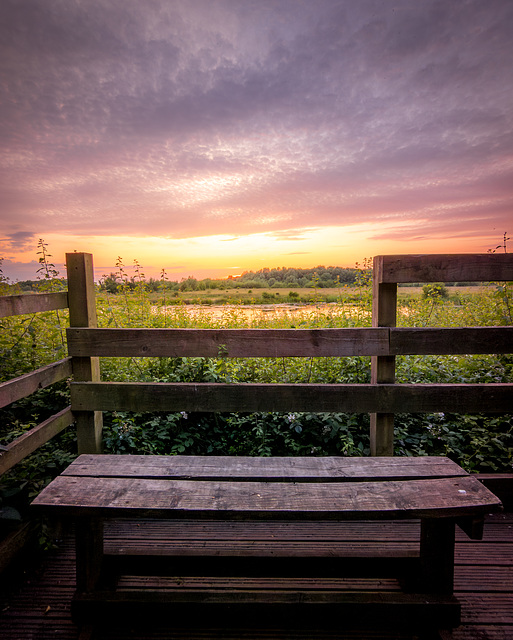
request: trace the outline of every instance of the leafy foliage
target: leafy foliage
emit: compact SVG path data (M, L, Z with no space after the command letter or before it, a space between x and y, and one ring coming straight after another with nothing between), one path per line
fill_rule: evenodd
M255 272L251 271L226 279L215 279L207 278L200 281L192 276L184 278L180 282L170 281L166 278L164 282L151 279L146 283L148 290L154 291L161 290L163 286L167 289L185 292L212 289L239 288L250 288L255 289L271 287L282 288L302 288L306 287L329 288L344 284L355 284L360 275L360 265L355 268L330 267L320 266L308 269L279 267L271 269L264 268ZM124 269L119 268L122 259L118 257L118 271L103 276L100 282L100 290L112 293L121 293L135 290L138 285L140 274L136 260L134 276L129 277Z
M369 454L369 418L367 414L254 412L222 414L202 413L104 413L104 446L107 453L258 455L341 455L356 456ZM108 327L275 328L363 327L371 325L372 287L369 260L351 272L351 287L338 273L336 304L321 305L320 291L325 273L319 267L309 275L313 291L308 308L296 313L255 313L248 318L240 305L226 305L221 312L207 307L191 312L183 303L170 306L170 285L164 270L156 286L145 280L142 266L135 260L135 276L130 278L120 257L113 278L117 294L109 294L104 285L97 295L98 326ZM323 358L227 358L220 352L217 358L103 358L101 364L103 380L185 382L288 382L362 383L370 381L370 357ZM513 417L508 415L461 415L437 413L396 415L395 422L395 454L400 455L447 455L471 471L511 471L513 444ZM483 289L438 295L436 288L428 290L430 295L400 294L398 326L485 326L511 324L512 283L496 283ZM0 380L7 380L66 356L64 332L68 314L61 311L2 319L0 339ZM7 527L23 516L25 503L74 458L77 438L70 428L3 475L0 484L0 518ZM513 355L493 355L397 357L397 382L513 382ZM61 383L1 410L0 444L6 444L69 403L67 383ZM63 288L44 241L40 240L38 290L51 291ZM262 274L278 283L292 276L285 270L265 270L247 275L254 279ZM4 294L13 292L12 286L2 274L0 260L0 285ZM267 302L282 299L274 294Z

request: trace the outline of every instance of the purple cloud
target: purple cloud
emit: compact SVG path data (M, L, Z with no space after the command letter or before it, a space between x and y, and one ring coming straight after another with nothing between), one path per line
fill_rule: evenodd
M88 3L34 2L27 0L4 0L0 5L0 168L0 194L4 249L21 247L34 238L33 231L79 235L151 235L179 238L213 234L240 236L259 231L294 240L306 229L388 221L398 228L373 236L385 239L462 233L469 237L508 227L513 201L511 154L513 146L513 6L510 0L471 0L465 3L399 0L392 5L372 0L351 3L332 0L304 3L293 0L251 2L211 1L97 0Z

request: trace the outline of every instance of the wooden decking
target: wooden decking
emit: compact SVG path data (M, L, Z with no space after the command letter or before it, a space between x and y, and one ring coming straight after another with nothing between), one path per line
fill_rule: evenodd
M451 633L442 632L440 638L455 640L511 640L513 636L513 514L509 512L489 517L485 526L484 540L475 542L458 532L456 548L455 592L462 605L462 625ZM0 618L0 637L4 640L78 640L79 634L71 619L70 605L75 583L74 538L68 533L54 551L48 553L38 567L31 569L17 587L5 596L2 602ZM273 639L304 640L336 640L356 638L383 639L405 639L422 638L421 633L401 631L399 625L391 630L364 628L347 629L343 620L338 628L323 628L323 619L313 628L293 629L290 623L280 627L266 624L266 620L261 620L257 628L230 628L230 618L223 624L212 625L210 620L196 616L193 620L182 620L176 610L163 622L154 625L148 617L125 626L119 621L93 629L94 640L141 639L205 640L220 639L269 640ZM345 547L359 548L364 555L366 546L377 540L384 545L408 552L418 534L413 522L380 522L368 527L363 523L347 523L338 540L330 542L340 550ZM117 546L139 548L151 538L167 548L166 534L159 532L162 523L143 521L129 527L123 522L113 524L105 543L113 549ZM222 582L209 580L196 569L196 575L186 579L176 577L172 579L153 578L156 589L172 589L225 588ZM308 578L291 579L271 585L286 592L291 585L315 590L315 581ZM267 580L258 577L239 581L239 589L258 588L264 590L270 588ZM367 584L369 589L389 592L397 587L388 579L374 579ZM349 579L343 584L334 577L332 587L348 589L362 586L361 580ZM193 556L195 543L184 529L183 544ZM131 589L143 578L135 576L124 578L124 588ZM224 544L219 540L220 554ZM240 540L241 546L250 542Z

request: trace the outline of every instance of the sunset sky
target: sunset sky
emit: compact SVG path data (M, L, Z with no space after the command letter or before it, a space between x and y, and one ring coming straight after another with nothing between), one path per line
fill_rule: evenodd
M513 1L506 0L0 0L0 255L4 275L12 280L36 278L38 238L44 239L62 276L65 252L93 252L97 277L114 270L119 255L128 266L137 258L148 278L166 269L168 278L226 276L264 267L333 265L350 266L372 255L393 253L485 252L499 244L505 231L513 232Z

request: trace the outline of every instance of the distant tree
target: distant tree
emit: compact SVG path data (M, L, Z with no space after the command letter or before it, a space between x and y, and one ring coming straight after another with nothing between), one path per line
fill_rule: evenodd
M180 291L194 291L198 290L198 281L195 277L190 276L186 279L182 279L179 288Z
M9 279L8 277L4 275L2 267L4 259L3 257L0 257L0 295L5 295L9 292L10 286Z
M103 275L101 280L99 281L99 285L100 291L105 291L114 294L118 292L118 282L116 274L111 272L109 275Z
M434 301L444 299L449 297L449 293L444 283L437 283L435 284L427 284L423 286L423 293L422 295L423 299L430 299Z

